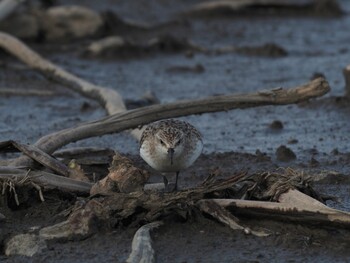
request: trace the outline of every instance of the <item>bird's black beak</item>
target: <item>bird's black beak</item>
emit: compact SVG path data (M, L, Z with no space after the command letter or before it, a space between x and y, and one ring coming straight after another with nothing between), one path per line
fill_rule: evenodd
M168 154L170 158L171 165L173 165L173 161L174 149L173 148L169 148L168 150Z

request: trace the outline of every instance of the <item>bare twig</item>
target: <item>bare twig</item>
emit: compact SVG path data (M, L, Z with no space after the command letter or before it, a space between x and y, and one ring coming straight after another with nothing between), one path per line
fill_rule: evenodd
M237 95L215 96L197 100L187 100L161 105L154 105L124 112L112 115L93 122L84 123L78 126L60 131L43 137L35 143L37 147L50 154L61 147L71 142L95 136L99 136L122 131L128 129L135 128L140 126L157 120L174 117L178 117L187 115L231 110L239 108L241 109L245 108L269 105L283 105L301 102L313 98L321 96L327 93L330 89L327 81L321 77L304 85L289 89L285 89L279 88L247 94ZM10 165L17 166L28 165L28 159L20 157Z
M152 240L150 235L150 231L162 225L162 221L156 221L143 226L139 229L137 231L134 236L132 243L132 251L128 258L126 262L129 263L137 263L141 262L146 263L152 263L156 262L155 252L152 246Z

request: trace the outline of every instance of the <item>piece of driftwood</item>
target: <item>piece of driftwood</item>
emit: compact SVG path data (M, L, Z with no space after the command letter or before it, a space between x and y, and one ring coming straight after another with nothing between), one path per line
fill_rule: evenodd
M208 16L239 15L267 15L269 16L274 15L279 16L284 15L294 15L301 16L299 15L314 16L339 16L344 14L344 12L335 0L315 1L311 0L238 0L221 0L217 1L209 1L197 4L188 10L184 12L184 15L189 16L204 17Z
M193 52L195 51L207 53L210 51L203 47L197 45L193 43L189 40L185 38L181 38L175 37L168 35L152 38L144 42L138 41L134 41L118 36L110 36L96 41L92 43L85 49L83 54L89 57L94 57L98 56L103 57L136 57L148 55L161 52L164 53L171 53L189 51Z
M156 257L155 252L152 246L152 241L150 233L153 229L157 228L163 224L161 221L156 221L145 225L138 229L134 236L132 243L132 251L126 261L128 263L141 263L139 262L148 263L152 263L156 262Z
M228 209L237 215L248 215L248 216L272 218L278 220L286 220L303 222L311 224L317 224L350 227L350 213L328 207L315 199L308 196L295 189L289 189L288 191L280 195L278 202L257 201L233 199L211 199L217 204Z
M37 147L33 145L25 145L12 140L8 140L10 141L6 141L0 142L0 149L3 148L13 147L17 149L32 159L46 167L60 174L68 177L70 175L70 171L68 167L64 164L48 154Z
M106 110L108 114L112 114L126 110L124 103L121 96L115 90L95 85L80 78L68 72L47 60L31 49L18 39L6 33L0 32L0 47L20 60L31 68L38 71L49 79L56 81L77 92L84 96L98 101Z
M56 175L51 173L40 171L26 170L16 167L0 167L0 180L8 180L12 181L16 183L33 182L39 185L45 189L50 189L57 188L63 191L83 193L88 194L93 184L91 183L74 180L70 178L65 177Z
M116 192L123 192L125 193L138 191L142 191L146 182L147 182L150 176L148 172L135 167L132 163L128 158L124 157L117 153L113 158L113 160L107 176L93 185L90 192L91 195L102 194L112 194Z
M321 96L327 93L330 89L328 82L321 77L303 85L294 88L286 89L280 88L260 91L248 94L214 96L197 100L187 100L166 104L149 106L112 115L96 121L84 123L72 128L53 133L43 137L35 143L37 147L50 154L61 147L69 143L90 137L119 132L128 129L136 128L140 126L157 120L194 114L224 111L235 109L241 109L260 106L273 105L283 105L297 103ZM20 157L11 163L12 166L19 166L28 165L28 159L24 157Z

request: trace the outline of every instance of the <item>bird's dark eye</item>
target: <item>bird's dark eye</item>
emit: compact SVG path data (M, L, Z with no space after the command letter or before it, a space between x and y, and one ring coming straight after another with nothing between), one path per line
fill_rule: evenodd
M177 145L179 145L181 142L181 140L178 140L176 144Z
M161 145L165 145L165 144L163 140L160 140Z

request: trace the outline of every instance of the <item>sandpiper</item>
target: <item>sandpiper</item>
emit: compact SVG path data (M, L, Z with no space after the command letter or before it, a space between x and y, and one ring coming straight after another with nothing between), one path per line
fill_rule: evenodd
M176 172L175 189L173 190L177 190L177 184L179 172L190 166L198 158L202 151L203 145L201 134L199 132L196 128L187 122L173 119L166 120L163 120L149 124L144 131L141 137L140 146L140 155L152 168L161 172ZM168 189L168 180L164 174L163 178L166 189Z

